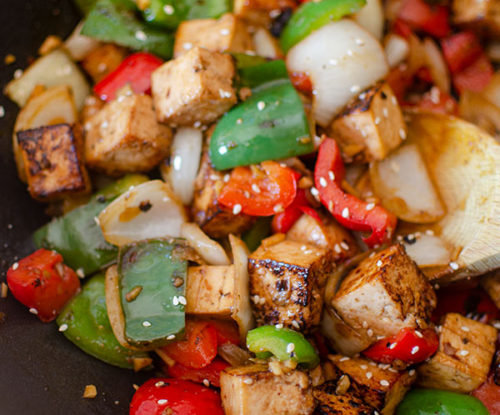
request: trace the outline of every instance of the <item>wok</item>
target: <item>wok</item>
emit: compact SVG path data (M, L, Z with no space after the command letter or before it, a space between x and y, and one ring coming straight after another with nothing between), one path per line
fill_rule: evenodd
M4 313L4 321L0 323L0 415L89 414L125 414L134 391L133 384L140 384L153 373L134 374L133 372L113 367L85 354L59 333L55 323L43 324L9 294L6 299L0 299L0 313ZM0 83L2 90L18 68L25 68L47 35L53 34L66 37L79 20L79 15L70 0L2 0L2 11L0 15ZM30 238L33 231L50 219L43 212L44 206L32 200L17 176L11 148L11 134L18 108L0 93L0 104L5 110L5 115L0 120L0 196L2 200L0 207L0 282L5 282L5 271L17 259L29 254L34 248ZM99 395L94 399L83 399L82 394L86 384L95 384ZM17 57L15 63L6 66L4 59L9 52Z

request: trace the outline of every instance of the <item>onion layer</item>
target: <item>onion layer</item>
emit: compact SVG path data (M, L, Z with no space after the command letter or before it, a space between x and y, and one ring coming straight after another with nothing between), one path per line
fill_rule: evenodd
M408 254L417 264L420 267L443 266L448 265L452 259L448 248L443 240L437 236L424 234L419 237L411 244L405 242L405 247Z
M353 16L354 20L379 40L381 40L383 35L385 17L384 12L382 5L381 0L367 0L366 5L358 12Z
M186 239L189 245L210 265L229 265L230 263L226 253L220 244L210 238L201 230L199 226L193 223L185 223L181 225L180 234L182 238Z
M84 22L82 20L75 28L69 37L64 41L64 46L67 51L72 59L76 61L80 61L84 59L90 52L100 45L99 41L93 38L80 34Z

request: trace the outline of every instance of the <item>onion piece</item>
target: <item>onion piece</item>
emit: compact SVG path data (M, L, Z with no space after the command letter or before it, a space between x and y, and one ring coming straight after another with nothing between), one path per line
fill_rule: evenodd
M72 59L76 61L80 61L84 59L87 55L101 44L97 39L91 38L80 33L84 23L82 20L75 28L69 37L64 41L64 47L69 54Z
M407 254L416 262L419 267L427 267L448 265L451 261L451 255L447 246L443 240L437 236L423 234L412 243L404 242Z
M439 48L434 41L430 38L425 38L423 42L423 47L425 51L426 55L426 62L431 74L432 78L439 89L444 92L449 93L450 91L450 78L447 65L441 52Z
M287 65L289 72L299 72L308 74L314 86L313 95L313 114L315 119L321 126L326 127L332 119L344 106L352 98L387 74L389 69L384 51L379 42L367 31L351 20L346 19L329 23L312 33L292 48L287 55Z
M254 321L250 301L249 286L248 263L248 249L242 240L230 233L229 240L233 256L233 261L235 268L235 277L234 290L235 306L232 312L232 317L236 322L238 326L240 335L240 340L242 343L246 342L246 336L249 330L254 327Z
M387 57L388 62L390 67L393 68L397 66L405 60L409 54L410 48L407 40L401 36L391 33L386 37L385 44L385 50Z
M399 218L412 223L431 223L441 218L446 212L444 207L427 171L425 163L416 145L412 144L401 147L392 153L382 161L370 163L370 176L374 191L381 200L382 204Z
M251 356L249 352L234 344L230 343L226 343L218 346L218 352L221 357L229 364L234 367L243 366L249 363Z
M263 57L273 59L277 59L283 56L281 51L276 40L269 32L269 31L263 28L258 28L254 34L253 37L256 54Z
M382 39L384 27L385 18L381 0L367 0L366 5L359 11L353 15L353 19L361 26L369 32L376 38L380 41Z
M173 191L182 202L186 205L190 204L194 195L194 183L199 169L203 137L200 130L192 128L180 128L176 133L173 139L171 150L170 162L168 166L163 163L160 167L162 178L169 183Z
M63 50L58 49L36 60L31 66L26 69L21 77L10 81L5 90L7 95L21 107L25 105L35 86L40 85L47 87L58 85L67 85L71 87L78 111L82 109L84 104L85 98L90 94L90 89L87 81L85 77L78 67Z
M475 124L494 136L500 143L500 107L495 105L482 93L476 93L472 91L466 90L460 95L459 106L458 108L460 117Z
M17 117L14 128L13 141L13 151L18 170L19 176L22 181L26 181L26 176L21 152L18 145L16 133L20 131L61 123L73 124L78 120L78 116L73 97L70 88L65 85L60 85L49 88L40 94L30 98L26 104L20 111Z
M200 228L197 224L191 223L182 223L180 231L180 236L188 241L187 242L209 265L230 265L229 259L226 253L220 244L208 237Z
M115 245L120 246L140 240L167 237L180 237L181 226L187 219L183 206L172 193L167 184L160 180L152 180L131 188L115 200L100 213L98 220L106 241Z

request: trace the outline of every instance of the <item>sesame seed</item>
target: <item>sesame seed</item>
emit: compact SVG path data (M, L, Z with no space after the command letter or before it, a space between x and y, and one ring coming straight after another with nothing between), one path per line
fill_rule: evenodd
M84 278L85 276L85 274L83 268L78 268L76 271L77 276L80 278Z
M254 192L258 194L262 193L261 192L261 191L258 185L254 183L253 183L251 187Z
M160 399L156 402L160 405L163 405L169 402L168 401L167 399Z
M172 15L174 12L175 11L173 6L169 5L166 5L163 7L163 11L168 15Z
M398 103L396 98L395 97L394 95L393 97L392 95L391 100L393 104L393 105L397 105Z
M68 325L66 324L62 324L59 328L59 330L58 328L59 332L63 332L67 330L68 329Z
M333 202L331 199L328 203L328 207L329 211L333 212Z
M283 324L281 323L279 323L275 325L276 330L277 329L281 329L283 328Z
M299 329L300 329L300 327L299 323L295 320L293 320L292 323L291 323L294 328Z
M378 266L376 267L381 267L383 264L382 260L378 260L376 264Z
M365 209L369 211L373 209L375 206L375 204L373 203L368 203L365 208Z
M38 314L38 310L35 308L31 308L30 307L29 312L36 315Z
M260 101L257 103L257 107L259 111L265 110L264 109L266 105L264 101Z
M435 291L436 290L439 290L440 289L440 285L436 283L434 286Z
M393 343L389 345L389 349L391 349L391 350L395 348L397 344L398 343Z
M341 362L342 362L350 360L350 357L344 356L338 360Z
M23 74L23 70L21 69L17 69L14 73L13 75L15 79L19 79Z
M352 50L348 49L347 52L346 52L348 56L353 56L353 54L354 54Z
M15 262L12 266L12 270L17 270L19 266L18 262Z
M450 262L449 264L450 268L454 269L452 270L457 270L459 269L459 265L455 262Z
M335 180L335 176L334 172L330 170L328 173L329 178L332 182L333 181Z
M361 87L358 85L353 85L352 87L351 85L350 92L352 93L356 93L360 91Z
M329 62L330 65L335 66L338 64L338 60L336 59L330 59Z
M203 384L207 387L211 386L210 385L210 381L207 379L203 379Z
M221 98L231 98L232 96L232 92L230 91L226 91L222 89L219 89L219 94Z
M179 303L183 305L186 305L187 304L186 299L184 296L179 296L178 299Z
M363 370L367 370L368 368L368 366L363 364L364 365L360 365L360 368Z
M318 200L319 202L319 192L315 187L311 187L310 190L310 191L314 198Z
M344 218L349 218L349 210L346 206L342 211L341 216Z
M288 354L291 354L295 349L295 344L293 343L289 343L287 346L286 350Z
M163 381L159 381L155 383L155 387L159 387L157 388L164 386L165 384L165 382Z
M327 183L328 184L325 178L324 177L320 177L319 180L320 185L323 187L327 187Z
M425 231L425 234L431 236L435 235L434 234L434 231L430 229L429 229Z
M273 211L277 213L283 212L284 210L283 206L280 204L278 204L274 206Z
M381 386L387 387L391 384L386 380L384 379L380 381Z
M192 43L188 42L187 42L183 44L183 48L186 50L188 50L192 49L193 45Z
M245 189L244 194L245 198L249 199L250 197L250 193L246 190Z
M334 249L336 253L340 253L342 252L341 248L339 244L335 244Z
M151 327L152 324L148 321L143 321L142 324L143 327Z
M349 250L349 246L346 242L342 241L340 244L341 248L345 250Z
M374 334L372 329L368 329L367 331L367 335L371 337L372 335L373 337L373 333Z
M379 125L381 121L380 117L376 117L374 121L375 125Z
M462 331L466 332L470 332L470 328L466 326L462 326L461 329Z
M222 36L226 36L230 34L230 31L227 29L224 29L220 30L220 33Z
M167 336L167 340L171 340L175 339L175 335L174 334L170 334L172 335Z
M248 385L251 385L253 383L253 379L249 378L247 378L243 380L244 383Z
M371 379L373 375L372 372L366 372L366 375L367 379Z
M402 140L405 140L407 137L406 132L402 127L399 131L399 135Z
M416 330L415 329L415 334L418 336L416 337L423 338L423 335L420 331Z
M469 353L469 351L465 350L461 350L459 353L459 355L463 356L467 356Z
M385 106L383 109L383 114L385 118L388 118L389 115L388 110Z
M409 371L409 375L412 376L415 374L415 371L416 370L412 369Z
M419 346L414 346L411 350L411 354L413 355L417 353L419 350Z
M367 321L363 321L362 323L362 327L365 328L369 327L368 326L368 325Z
M135 32L135 38L140 41L145 41L147 40L147 36L143 31L139 30Z
M173 305L176 306L179 304L179 301L177 296L174 296L172 300Z
M239 117L236 121L237 124L242 124L243 120L240 118Z
M5 115L5 110L3 106L0 106L0 118L4 117Z
M269 16L273 19L277 18L282 12L281 9L274 9L269 12Z
M364 40L359 38L358 37L355 41L357 45L363 46L364 44Z

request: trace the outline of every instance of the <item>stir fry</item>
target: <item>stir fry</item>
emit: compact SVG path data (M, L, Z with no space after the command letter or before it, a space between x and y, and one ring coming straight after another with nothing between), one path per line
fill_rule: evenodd
M34 199L44 204L52 220L32 234L37 251L11 265L6 278L10 293L44 323L56 322L60 333L84 352L109 364L134 371L151 371L151 379L135 388L129 415L194 414L399 414L500 414L500 69L500 24L497 1L441 0L205 0L75 0L83 19L66 40L50 35L39 49L40 56L6 87L6 94L21 107L13 133L13 151L20 179ZM96 398L96 388L87 388L84 398Z

